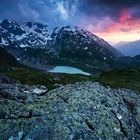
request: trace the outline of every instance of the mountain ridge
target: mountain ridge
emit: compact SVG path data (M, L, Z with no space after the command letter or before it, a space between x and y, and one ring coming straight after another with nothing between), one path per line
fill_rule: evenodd
M111 45L109 44L104 40L100 38L88 31L81 29L77 27L66 26L62 26L62 28L55 28L54 30L50 31L49 32L49 27L40 23L32 22L28 22L25 24L18 24L17 22L13 21L9 21L6 19L7 20L3 20L0 24L1 41L0 43L4 45L5 45L4 42L7 42L7 44L9 40L15 42L21 47L25 47L42 48L46 48L48 44L46 43L49 41L53 39L54 35L54 33L55 35L57 30L59 34L65 31L71 33L77 33L77 32L86 38L91 38L87 41L92 41L91 40L104 47L110 47L111 49ZM4 38L8 33L8 39ZM38 42L34 42L36 39ZM7 34L5 35L4 33L6 32ZM33 46L35 43L37 44L34 46ZM22 44L18 43L21 42ZM33 36L34 38L34 39L32 38ZM113 47L112 50L114 49L115 50ZM33 45L32 44L30 43L33 43ZM85 42L87 43L89 42ZM44 46L45 44L46 46ZM46 40L43 40L44 39Z
M125 55L128 56L132 56L133 57L137 55L140 55L140 38L139 40L128 42L124 42L116 44L115 47L121 52Z
M88 65L97 67L99 69L109 69L112 67L111 64L114 61L119 57L123 55L109 44L107 42L88 31L81 29L77 27L65 26L61 28L56 28L51 32L48 26L39 23L35 23L29 22L23 25L21 25L16 22L8 21L9 20L5 20L1 22L0 27L0 44L5 48L14 56L18 59L17 60L26 65L35 65L35 67L38 67L38 64L43 65L52 65L63 64L75 66L75 63L80 63L80 67L84 67L84 65Z
M5 50L5 49L0 46L0 66L1 64L0 69L3 69L9 67L15 67L20 66L19 62L15 59L17 58L13 58L15 57L13 56Z

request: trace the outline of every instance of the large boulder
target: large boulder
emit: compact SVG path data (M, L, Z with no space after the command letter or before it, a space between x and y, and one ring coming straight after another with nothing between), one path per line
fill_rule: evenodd
M140 140L140 94L130 90L124 89L112 89L109 87L105 87L97 83L87 82L78 83L64 86L48 92L42 96L34 95L31 101L23 103L23 102L12 100L8 100L0 99L0 108L2 108L1 114L4 116L0 118L0 131L1 139L19 140L84 140L108 140L112 139L119 140ZM31 94L29 91L28 95Z

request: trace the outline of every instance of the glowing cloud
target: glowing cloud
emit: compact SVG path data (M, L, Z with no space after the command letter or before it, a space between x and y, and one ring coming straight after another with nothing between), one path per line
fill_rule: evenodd
M84 29L86 29L94 33L110 42L117 42L122 41L136 40L140 39L140 0L0 0L0 20L6 19L16 20L22 22L34 21L41 22L47 24L51 28L58 26L66 26L64 25L78 26Z
M128 11L123 11L119 18L118 22L115 22L109 26L108 26L104 32L110 33L115 32L126 32L135 30L140 28L140 19L135 19L130 15Z
M116 21L114 21L108 18L103 18L103 19L100 23L99 21L99 26L98 24L95 26L90 26L90 28L88 28L88 30L103 38L112 44L115 44L121 41L132 41L140 39L140 19L138 18L134 18L128 10L123 10L118 18L118 20Z
M64 6L63 2L61 2L57 4L57 9L61 16L64 20L67 20L69 17L68 13L65 7Z

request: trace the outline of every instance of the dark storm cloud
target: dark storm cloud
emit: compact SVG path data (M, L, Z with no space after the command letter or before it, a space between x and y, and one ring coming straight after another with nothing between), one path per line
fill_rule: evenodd
M21 1L19 0L20 1L16 0L9 1L5 0L0 0L0 18L3 19L3 18L16 17L18 16L18 12L19 12L17 4L18 3Z
M10 19L17 20L21 22L32 21L38 21L47 23L51 25L73 24L81 24L81 25L85 22L91 22L91 24L97 24L98 20L100 20L105 17L108 17L113 20L118 20L119 17L123 10L128 10L133 17L136 18L140 16L140 0L0 0L0 19L8 18Z
M38 11L35 11L33 8L32 10L31 3L29 5L28 1L30 0L0 0L0 18L1 20L6 18L9 19L13 20L17 20L21 22L31 20L35 20L35 19L37 15Z
M139 4L140 0L87 0L84 2L91 4L89 5L93 4L97 3L95 4L107 5L114 6L125 7L134 6L138 4Z
M138 16L140 16L140 0L85 0L87 1L83 0L82 0L82 4L80 6L82 12L88 15L90 15L88 14L99 17L108 16L112 18L112 19L116 19L117 20L123 10L130 10L130 13L137 17ZM133 13L131 12L132 10L133 12Z
M57 25L65 23L68 24L69 22L72 23L75 18L74 16L76 11L75 11L77 7L77 1L79 0L0 0L0 18L1 20L6 18L14 20L17 20L21 22L32 21L37 21L44 22L50 24ZM73 16L73 19L70 19L71 16Z

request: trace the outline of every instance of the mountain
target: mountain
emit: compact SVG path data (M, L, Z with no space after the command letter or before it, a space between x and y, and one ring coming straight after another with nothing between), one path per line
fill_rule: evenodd
M119 58L119 61L126 64L126 65L135 66L140 66L140 55L137 55L133 57L128 56L124 56Z
M19 24L16 22L11 21L7 20L3 20L0 24L0 44L5 45L9 45L10 42L14 42L21 47L27 47L38 48L42 48L46 47L47 41L49 38L49 30L47 25L43 25L39 23L27 22L29 23L23 24Z
M126 88L138 91L140 92L140 67L131 67L133 68L128 68L115 70L103 73L104 74L101 74L99 79L97 80L104 85L108 85L114 88ZM140 58L139 61L140 63Z
M115 45L116 48L125 55L128 56L133 56L140 55L140 40L136 40L138 41L128 42L122 42Z
M1 47L0 48L0 70L2 68L9 67L13 67L20 66L20 65L16 59L4 49Z
M61 28L55 28L54 30L50 30L48 26L38 23L29 22L25 24L19 24L19 23L7 20L3 20L0 24L0 44L5 48L13 55L22 63L30 66L39 67L51 65L59 65L57 64L66 65L70 65L74 66L83 67L84 69L88 66L93 67L97 69L108 69L112 68L114 60L123 55L119 51L112 47L112 46L102 39L93 34L88 31L75 27L66 26Z
M116 57L122 56L123 55L102 39L93 34L88 31L81 29L77 27L71 28L73 27L67 26L59 29L57 28L54 30L51 36L52 40L48 41L48 47L49 47L60 57L69 58L73 58L77 61L80 57L80 60L84 59L90 59L94 61L98 60L103 61L107 61L108 59L112 59Z

